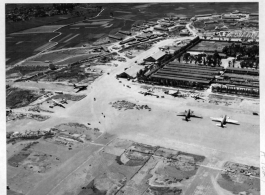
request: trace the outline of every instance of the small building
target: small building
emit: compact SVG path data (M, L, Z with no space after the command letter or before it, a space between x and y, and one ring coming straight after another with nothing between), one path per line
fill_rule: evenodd
M128 39L127 39L120 42L119 44L121 45L137 40L133 37Z
M171 20L178 20L180 18L176 16L171 18L173 19Z
M159 51L150 56L143 60L146 62L155 62L159 61L166 56L166 53L162 51Z
M222 16L222 19L239 19L241 18L236 15L226 15L226 14Z
M154 26L157 25L157 22L150 21L151 22L148 22L149 27L150 26Z
M259 13L250 13L249 16L252 17L259 17Z
M119 31L120 34L124 34L125 35L130 36L132 33L128 31Z
M175 25L172 23L166 22L164 22L159 24L163 27L170 27Z
M122 40L122 37L120 37L112 35L108 35L108 37L114 39L118 40Z
M185 20L186 21L190 19L191 18L185 17L181 17L178 19L183 20Z
M158 26L157 26L153 28L155 29L153 30L164 31L169 31L169 29L167 28L162 27Z
M124 78L129 79L127 78L132 79L133 79L137 77L137 72L138 74L140 70L143 69L143 66L137 65L136 65L132 66L132 67L117 75L115 76L118 78Z
M205 24L212 24L217 23L217 21L211 20L212 21L207 21L203 23Z
M198 18L203 17L211 17L213 15L211 14L203 14L199 15L195 15L194 17Z
M236 21L233 19L223 19L223 22L226 23L234 23Z
M106 46L102 46L102 48L105 52L109 52L108 48Z
M179 35L182 36L189 36L190 35L189 32L185 31L182 31L182 33L181 31Z

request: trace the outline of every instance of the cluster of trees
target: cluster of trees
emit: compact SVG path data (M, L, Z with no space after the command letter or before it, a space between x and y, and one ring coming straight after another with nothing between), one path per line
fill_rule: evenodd
M52 4L48 5L43 4L35 5L24 5L16 6L11 10L6 13L6 20L9 21L13 21L13 22L30 20L31 18L44 17L52 16L57 15L62 15L71 14L75 16L84 16L82 15L98 12L102 9L102 6L98 6L90 4L84 4L66 3L63 3L59 4Z
M256 59L250 59L241 61L240 64L241 68L252 68L259 69L259 58L254 58Z
M45 66L35 65L37 66L16 66L13 68L7 71L6 74L19 73L22 75L24 75L28 74L32 72L43 71L47 70L47 67Z
M221 58L217 51L215 51L213 55L199 54L195 56L191 55L189 54L191 53L185 53L184 52L183 59L186 63L192 63L194 62L196 64L202 64L206 66L220 66L221 64ZM179 57L179 61L180 63L180 59Z
M77 16L83 16L89 14L97 13L101 11L103 7L102 6L98 6L90 4L78 4L72 13L72 15Z
M238 55L244 56L248 56L250 58L254 58L259 55L259 46L257 44L251 45L243 45L232 43L231 45L227 46L224 47L222 51L224 53L228 56L231 56L236 57Z
M16 6L11 10L6 13L6 20L9 21L13 21L13 22L29 20L32 18L40 17L44 17L58 15L62 15L70 13L74 10L74 7L78 4L56 4L48 5L42 4L44 5L39 4L41 5L26 5Z
M251 45L244 45L234 44L234 43L232 44L223 48L223 53L225 53L229 56L232 56L237 57L237 60L243 60L240 62L241 68L254 68L258 69L259 67L259 47L257 44Z

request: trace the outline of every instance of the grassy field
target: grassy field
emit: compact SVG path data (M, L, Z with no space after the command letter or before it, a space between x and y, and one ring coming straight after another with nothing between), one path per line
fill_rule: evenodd
M48 43L49 39L50 39L58 34L56 33L47 33L43 34L28 34L18 35L8 36L13 38L7 38L6 41L6 58L10 59L6 62L8 65L12 65L26 58L38 53L40 51L36 51L34 50Z
M44 25L63 25L79 21L83 19L84 17L88 17L87 18L95 16L98 13L96 12L94 13L86 13L86 15L82 16L76 16L69 14L62 15L58 15L47 17L31 18L31 19L27 21L11 22L6 22L6 34L17 32L28 29L41 26ZM13 4L7 4L6 7L6 11L11 10L15 7L20 5L25 7L35 6L39 4L21 4L17 5ZM42 4L42 6L50 6L50 4ZM78 10L78 8L75 9Z
M42 26L34 28L32 28L22 31L15 33L12 34L21 34L36 33L51 33L56 30L64 26L65 25L50 25L46 26Z
M21 107L26 106L32 102L33 102L39 98L39 96L36 92L29 90L14 88L10 88L6 90L6 95L7 93L6 100L6 106L12 109Z
M202 51L200 50L209 51L213 51L218 50L216 51L221 52L223 47L230 44L228 43L230 42L223 42L207 41L203 41L201 42L192 48L190 49L193 50L197 50Z

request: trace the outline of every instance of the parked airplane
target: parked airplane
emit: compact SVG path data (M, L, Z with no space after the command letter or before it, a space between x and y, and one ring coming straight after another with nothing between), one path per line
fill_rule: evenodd
M66 107L62 104L53 99L52 100L54 104L55 107L56 105L64 108Z
M225 124L227 123L239 125L238 121L233 120L226 116L226 115L223 117L219 118L209 117L214 121L221 122L221 124L215 124L220 127L225 127L226 125Z
M75 92L78 93L79 91L86 90L88 86L89 85L78 86L74 84L74 89L78 89L79 90Z
M159 98L159 96L149 92L144 92L140 91L139 93L144 95L145 96L150 95L151 96L155 96L155 97Z
M193 114L194 112L189 109L187 112L185 109L185 112L181 112L176 115L179 116L184 116L185 117L184 120L189 121L189 120L191 117L202 118L201 116L197 116Z
M68 104L66 99L61 98L63 99L59 102L63 104Z
M191 95L191 97L195 99L195 100L200 99L204 100L204 98L200 97L199 94L194 94L196 95Z
M178 91L174 92L176 91L166 91L163 93L170 95L174 97L186 97L189 95L185 93L181 93L178 89Z

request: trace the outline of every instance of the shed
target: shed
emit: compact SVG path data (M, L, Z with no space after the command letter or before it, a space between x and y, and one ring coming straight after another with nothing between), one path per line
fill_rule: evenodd
M150 56L143 60L145 61L149 61L154 62L159 60L165 56L166 54L166 53L162 51L159 51Z

